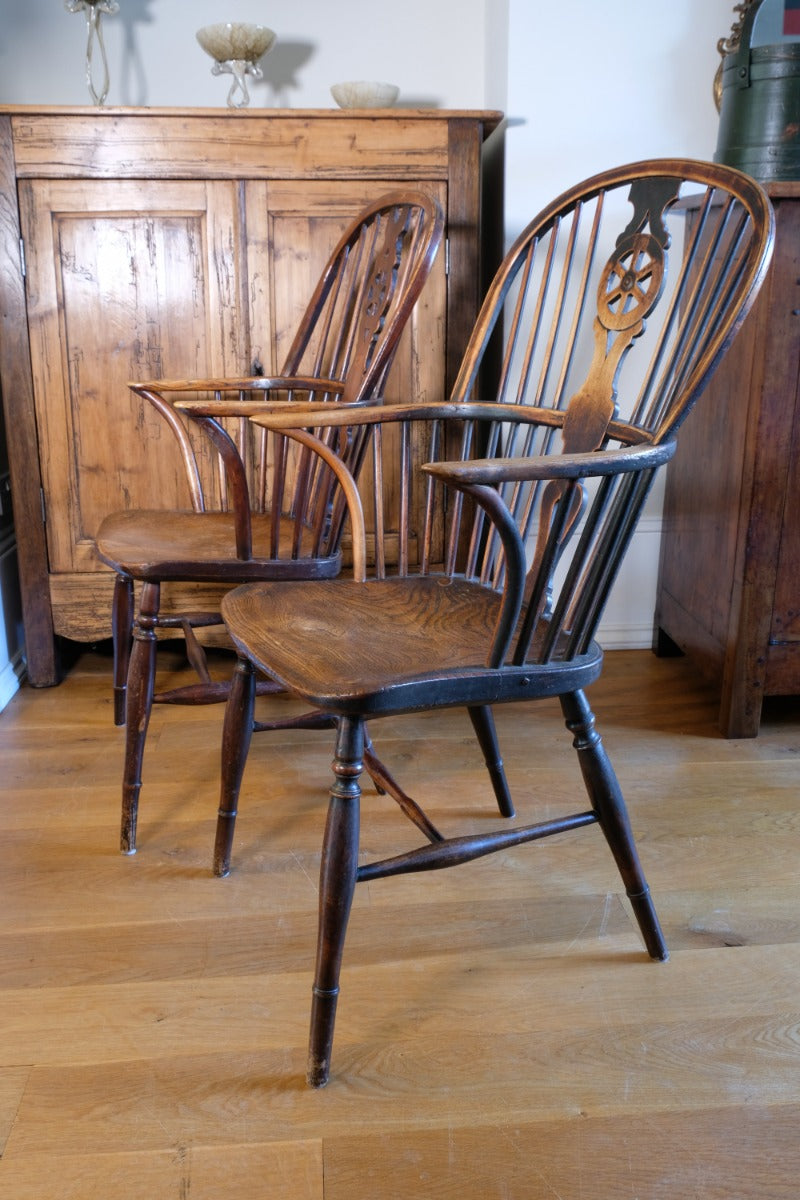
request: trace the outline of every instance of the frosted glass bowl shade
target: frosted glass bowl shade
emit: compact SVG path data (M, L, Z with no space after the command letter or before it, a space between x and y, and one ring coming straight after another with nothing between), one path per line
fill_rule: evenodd
M207 25L196 31L196 37L201 47L217 62L242 61L254 63L273 46L276 36L275 32L265 26L241 22L230 22Z
M374 108L391 107L396 101L399 94L399 88L395 85L379 82L353 81L334 84L330 89L334 99L339 107L344 109L359 108Z

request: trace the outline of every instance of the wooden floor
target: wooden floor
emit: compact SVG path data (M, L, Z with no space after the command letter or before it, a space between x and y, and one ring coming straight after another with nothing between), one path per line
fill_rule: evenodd
M141 808L139 854L127 859L116 852L122 735L112 724L108 657L87 650L57 690L22 690L0 717L2 927L0 931L0 1195L3 1200L373 1200L435 1197L462 1200L767 1200L800 1196L800 711L796 701L772 705L757 741L724 741L716 732L714 699L683 660L657 660L646 652L614 652L592 696L601 731L618 769L672 954L666 965L647 961L620 894L618 878L599 831L594 827L451 871L364 884L356 899L347 952L331 1084L316 1094L303 1085L320 843L331 754L330 733L274 735L255 739L244 790L232 876L222 881L210 876L221 709L157 709L152 722ZM457 712L376 726L375 743L414 795L432 783L441 824L478 829L495 818L466 716ZM499 713L509 775L521 816L565 810L578 784L576 761L554 705ZM370 793L365 797L364 850L402 848L406 830L387 803Z

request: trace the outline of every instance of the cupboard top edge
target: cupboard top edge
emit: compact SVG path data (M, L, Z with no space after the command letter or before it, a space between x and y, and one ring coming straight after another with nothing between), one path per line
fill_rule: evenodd
M154 177L226 178L236 176L294 178L347 176L386 179L447 178L453 129L468 128L470 141L476 148L502 127L502 113L453 110L272 110L97 108L0 106L0 124L9 128L16 177L108 177L141 175L143 168Z
M112 118L220 118L226 120L345 120L360 119L394 121L407 119L418 120L471 120L484 124L490 133L504 118L503 111L492 109L449 109L401 107L369 109L345 109L332 108L302 109L254 108L234 109L215 107L166 107L26 105L0 104L0 115L28 117L90 117L100 120Z

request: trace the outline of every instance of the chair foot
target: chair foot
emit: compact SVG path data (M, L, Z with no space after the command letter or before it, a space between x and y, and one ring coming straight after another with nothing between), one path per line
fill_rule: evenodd
M637 894L627 894L641 932L649 956L656 961L667 961L669 957L669 951L664 938L657 913L651 897L649 887L645 892Z
M130 856L136 853L136 830L138 809L139 785L131 788L123 784L123 793L120 840L120 850L122 854Z
M311 1029L307 1073L307 1083L313 1088L320 1088L326 1085L329 1079L331 1051L338 998L338 988L325 992L314 987L312 996Z
M490 707L470 707L468 711L476 736L484 756L486 766L501 816L512 819L516 813L506 778L503 760L500 752L493 713Z
M116 687L115 685L113 698L114 708L114 724L118 727L124 726L126 722L126 688Z
M233 839L237 813L236 810L225 812L221 808L218 812L216 834L213 859L213 875L218 878L223 878L230 875Z

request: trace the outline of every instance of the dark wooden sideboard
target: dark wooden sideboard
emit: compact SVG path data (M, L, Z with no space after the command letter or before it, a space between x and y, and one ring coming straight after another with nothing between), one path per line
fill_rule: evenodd
M680 436L677 455L668 468L656 613L655 648L658 653L677 645L721 688L720 727L727 738L757 736L764 697L800 694L800 181L767 185L776 210L776 255L756 305Z
M319 272L344 224L367 202L395 186L418 186L438 197L446 215L446 243L400 347L387 396L435 401L448 395L488 280L502 254L502 119L498 112L390 109L356 113L336 110L116 109L0 107L0 385L5 409L19 559L29 681L38 687L58 682L57 636L87 643L109 635L112 577L94 552L94 533L106 511L127 506L188 507L175 448L157 418L128 393L128 379L255 374L278 363ZM174 587L173 606L187 607L180 585Z

